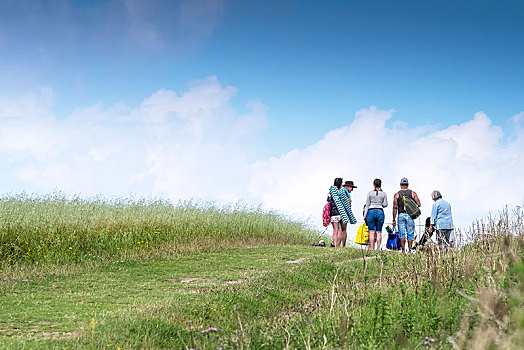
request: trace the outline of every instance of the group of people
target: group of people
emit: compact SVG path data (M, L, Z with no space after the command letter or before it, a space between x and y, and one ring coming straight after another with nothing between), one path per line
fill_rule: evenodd
M347 223L353 224L357 222L351 208L351 193L356 187L352 181L345 181L341 178L335 178L333 186L330 187L327 201L331 203L330 213L333 230L333 247L345 246L347 237ZM395 228L398 224L399 239L402 252L406 252L406 240L408 251L411 251L415 237L415 221L406 211L404 201L409 197L420 207L421 203L417 193L409 188L409 180L403 177L400 181L400 189L393 197L392 223ZM385 219L384 209L388 206L387 196L382 190L382 181L378 178L373 181L373 190L367 194L363 214L369 233L369 242L368 249L380 249L382 241L382 230ZM453 222L450 203L442 199L440 191L436 190L431 193L432 200L434 201L430 220L429 233L432 234L436 229L437 237L437 242L440 247L449 247L453 226Z

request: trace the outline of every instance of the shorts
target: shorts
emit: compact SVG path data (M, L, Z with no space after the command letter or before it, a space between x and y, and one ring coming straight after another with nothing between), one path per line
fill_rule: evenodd
M332 223L336 223L341 221L342 220L341 215L337 215L335 216L331 216L330 222Z
M407 237L408 240L414 240L415 224L414 220L406 213L399 213L398 216L398 220L399 238L404 239Z
M380 232L382 232L382 228L384 223L385 217L383 210L375 209L369 209L366 216L366 221L368 228L369 231Z

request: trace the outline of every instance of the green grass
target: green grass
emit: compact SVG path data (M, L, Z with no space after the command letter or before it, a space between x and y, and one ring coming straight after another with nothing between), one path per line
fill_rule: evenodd
M55 241L69 242L56 251L62 252L75 237L75 229L59 226L61 220L75 227L84 227L91 237L75 258L21 258L5 263L0 274L0 348L13 349L276 349L369 349L384 348L433 349L464 348L519 348L524 342L524 237L522 216L491 218L490 233L459 251L442 252L431 248L412 256L391 252L369 252L354 248L338 249L307 246L313 233L297 223L287 222L275 214L187 205L175 207L156 202L138 203L77 202L60 199L28 200L4 200L1 210L5 213L11 207L11 225L26 229L24 240L37 241L47 227ZM196 216L202 219L209 215L208 231L223 230L221 235L179 236ZM165 239L142 245L116 236L128 237L143 232L144 227L164 233ZM17 237L4 234L3 241L8 247ZM163 231L158 228L160 222L169 223ZM425 345L426 338L436 340Z
M37 264L82 262L90 260L112 259L139 255L156 256L170 256L177 253L196 251L210 248L252 245L301 244L311 241L315 233L300 223L287 220L277 213L241 207L219 207L204 203L182 203L176 206L162 200L128 199L109 200L101 198L83 199L79 198L69 199L59 193L45 197L11 196L0 199L0 268L23 263Z

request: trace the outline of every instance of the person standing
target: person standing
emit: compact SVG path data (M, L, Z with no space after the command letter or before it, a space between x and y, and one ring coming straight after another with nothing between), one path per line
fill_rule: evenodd
M347 231L347 223L355 224L356 220L352 212L350 203L346 194L346 190L342 188L342 178L335 178L334 185L330 187L329 192L328 199L331 203L331 220L333 227L333 241L336 248L342 243L342 233Z
M344 193L345 193L348 199L349 204L351 205L352 203L350 192L351 193L355 187L356 188L358 187L354 185L353 181L345 181L344 185L343 186ZM347 224L342 225L341 223L341 230L342 228L341 237L341 245L345 247L347 238Z
M431 197L434 202L432 209L430 225L429 232L432 233L436 226L437 234L437 242L440 248L447 248L450 244L450 240L451 234L453 230L453 222L450 204L447 201L443 200L440 191L436 190L432 192Z
M377 178L373 182L374 190L369 192L367 195L364 211L364 216L369 232L369 241L368 250L375 250L375 239L377 244L377 250L380 250L382 239L382 235L381 233L385 218L384 210L382 209L388 206L387 199L387 195L381 190L381 180Z
M409 186L409 182L407 178L402 178L400 182L401 190L395 194L393 204L393 226L396 226L397 212L398 214L398 223L399 235L402 252L406 252L405 246L407 238L409 251L411 251L413 243L415 230L415 223L414 221L405 210L403 197L409 197L414 200L419 207L422 206L418 196L415 192L408 188Z

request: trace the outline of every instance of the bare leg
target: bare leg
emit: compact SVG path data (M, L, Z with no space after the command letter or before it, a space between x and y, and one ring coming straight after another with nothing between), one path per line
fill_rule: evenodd
M382 233L380 232L376 232L377 246L377 250L380 250L382 238Z
M374 250L375 242L374 237L375 239L374 234L376 232L372 231L369 231L369 241L368 250Z
M337 248L340 244L340 240L339 235L340 237L340 232L339 224L338 222L334 222L333 225L333 243Z
M406 239L404 238L400 238L401 249L404 254L405 251L405 245Z
M340 235L341 239L341 242L340 242L343 247L345 247L347 238L347 223L345 223L341 222L341 231Z
M411 252L413 241L414 240L408 240L408 244L409 250L408 252Z
M333 227L333 235L332 237L333 243L336 247L337 246L338 238L339 223L338 222L334 222L332 223Z

